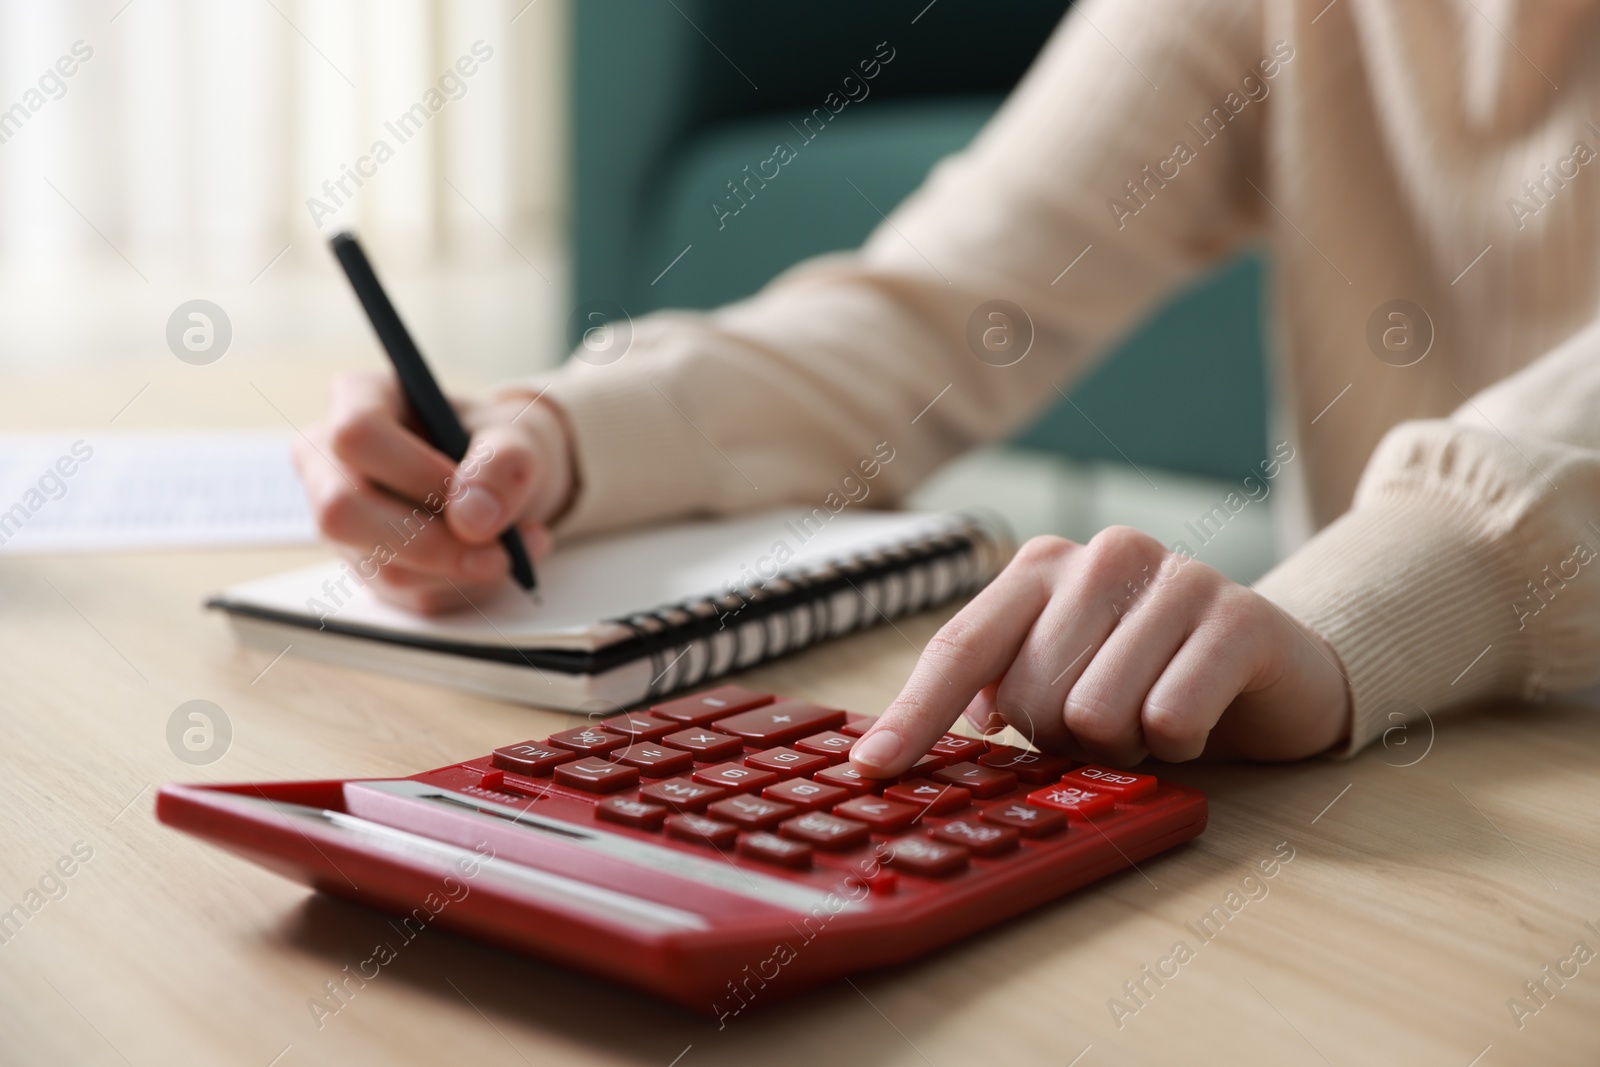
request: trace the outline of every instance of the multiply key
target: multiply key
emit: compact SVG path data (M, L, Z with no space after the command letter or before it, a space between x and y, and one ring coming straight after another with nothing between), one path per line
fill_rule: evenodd
M885 798L926 808L929 814L939 815L965 807L970 801L970 795L965 788L937 783L924 779L894 785L884 791Z
M702 762L720 762L737 758L743 752L744 744L741 739L722 734L707 728L692 728L662 737L662 743L692 753L695 760Z
M747 743L762 747L771 747L785 745L819 731L843 725L846 717L845 712L801 701L788 700L747 711L718 720L715 728L720 732L743 738Z
M715 719L771 703L776 699L773 695L757 693L736 685L726 685L657 705L649 709L652 714L681 723L702 725Z

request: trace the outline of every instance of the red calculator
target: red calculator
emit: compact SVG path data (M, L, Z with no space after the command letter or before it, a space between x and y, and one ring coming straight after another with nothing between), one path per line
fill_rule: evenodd
M898 780L863 779L846 762L850 747L873 720L828 707L726 685L643 710L618 714L409 778L163 787L156 800L159 819L320 890L396 913L407 927L436 925L613 979L723 1019L846 974L905 961L1041 904L1200 834L1208 808L1200 791L1152 777L948 734Z

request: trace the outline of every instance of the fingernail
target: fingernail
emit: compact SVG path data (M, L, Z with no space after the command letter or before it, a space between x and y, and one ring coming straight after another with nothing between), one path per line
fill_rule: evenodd
M463 569L475 580L490 581L504 576L508 571L508 559L501 548L492 545L468 550L462 557Z
M850 754L852 761L879 768L886 766L899 755L903 746L900 736L891 729L880 729L863 738L852 747Z
M473 532L486 534L498 531L503 511L500 503L486 490L480 487L473 486L468 488L451 506L459 526L469 533Z

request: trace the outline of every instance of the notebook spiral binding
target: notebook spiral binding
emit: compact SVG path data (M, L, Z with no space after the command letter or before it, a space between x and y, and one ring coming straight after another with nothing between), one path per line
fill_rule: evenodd
M950 530L861 554L844 562L797 572L781 572L771 580L752 585L747 593L673 604L615 621L635 635L626 642L639 654L650 656L651 678L644 700L648 701L798 649L826 637L838 636L929 607L981 587L996 572L1013 545L1003 522L986 514L964 513Z

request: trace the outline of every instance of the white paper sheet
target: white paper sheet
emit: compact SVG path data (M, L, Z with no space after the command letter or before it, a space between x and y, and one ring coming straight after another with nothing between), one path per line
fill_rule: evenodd
M289 453L291 433L273 431L208 431L120 432L85 430L74 433L0 435L0 555L157 548L296 544L314 542L317 534Z

